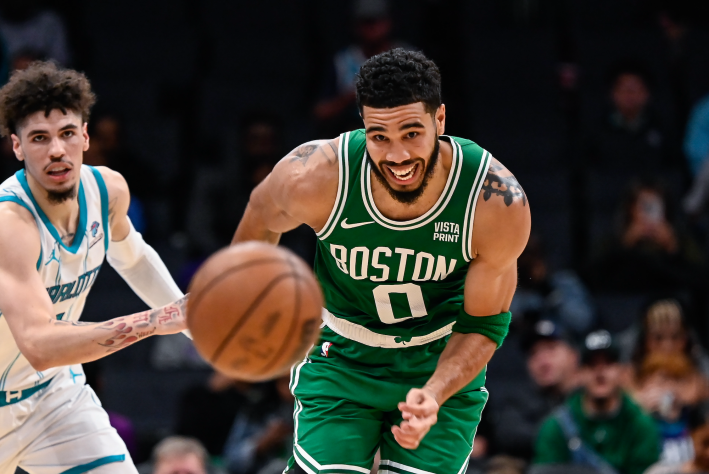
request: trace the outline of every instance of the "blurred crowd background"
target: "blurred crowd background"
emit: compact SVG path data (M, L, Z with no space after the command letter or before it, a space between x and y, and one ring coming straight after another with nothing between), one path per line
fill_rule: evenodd
M709 357L709 93L709 2L697 0L156 0L88 1L24 0L0 2L0 82L35 59L51 59L86 72L99 98L89 124L91 147L84 157L87 164L108 166L124 174L132 190L131 219L162 257L183 289L203 259L230 241L253 187L264 178L277 160L300 143L362 127L354 103L353 78L361 63L372 55L397 46L423 50L442 70L448 133L474 140L510 168L524 187L533 211L533 235L519 262L519 287L512 306L514 316L510 336L489 365L487 386L491 394L477 437L469 473L552 473L556 463L575 463L577 471L625 474L709 472ZM281 472L292 441L292 401L286 378L264 384L249 384L212 372L182 335L150 339L86 367L87 375L143 472L265 474ZM83 319L97 321L142 310L144 305L106 264L91 293ZM311 230L300 228L284 236L282 243L312 262L315 238ZM21 167L6 140L0 147L0 178L5 179Z

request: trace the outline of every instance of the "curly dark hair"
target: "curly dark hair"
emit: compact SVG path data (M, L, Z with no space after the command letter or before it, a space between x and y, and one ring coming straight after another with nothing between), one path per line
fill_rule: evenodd
M61 110L65 114L71 110L81 115L84 122L88 121L90 110L96 99L88 79L84 74L74 70L59 68L54 62L35 61L27 69L15 71L6 85L0 89L0 135L7 136L17 132L17 125L24 119L35 112L44 111L46 117L55 109Z
M379 108L390 108L419 102L423 103L427 112L433 114L442 103L441 94L441 78L439 70L435 63L420 52L397 48L374 56L364 63L356 77L356 95L358 108L361 114L364 106Z

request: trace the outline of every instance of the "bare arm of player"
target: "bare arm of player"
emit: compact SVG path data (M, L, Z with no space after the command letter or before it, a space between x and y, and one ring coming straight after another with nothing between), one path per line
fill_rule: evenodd
M121 174L106 167L96 167L103 178L106 185L109 201L109 221L110 225L111 241L122 241L128 236L131 230L131 225L127 216L130 205L130 191L127 183Z
M471 317L493 315L508 311L517 285L517 259L526 246L531 226L531 217L526 195L513 175L493 158L476 207L472 247L475 258L468 269L464 293L464 309ZM400 426L393 426L392 431L398 443L404 448L415 449L437 419L438 407L468 384L480 373L491 358L496 348L496 343L484 335L473 333L469 334L453 333L439 359L436 370L424 387L420 389L412 389L407 395L406 401L399 404L404 420Z
M340 139L319 140L306 143L296 148L280 161L266 179L255 188L239 225L235 233L232 244L252 240L258 240L277 244L282 233L293 229L302 224L306 224L318 231L325 225L336 199L339 172L337 152Z
M101 323L90 323L59 321L53 311L52 303L36 269L37 259L40 253L40 237L35 221L29 211L14 203L0 203L0 301L0 309L21 352L35 369L41 371L53 367L93 361L154 334L169 334L178 332L184 328L185 299L157 309L114 319Z

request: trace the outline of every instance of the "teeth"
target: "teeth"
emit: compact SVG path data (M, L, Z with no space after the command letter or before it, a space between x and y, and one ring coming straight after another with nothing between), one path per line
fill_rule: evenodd
M392 172L397 178L406 179L410 178L410 176L415 168L416 165L412 165L411 167L405 170L399 171L397 171L391 168L389 168Z

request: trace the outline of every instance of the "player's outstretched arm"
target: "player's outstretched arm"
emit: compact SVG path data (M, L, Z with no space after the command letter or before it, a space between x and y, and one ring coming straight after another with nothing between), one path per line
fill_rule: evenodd
M469 267L464 290L464 313L461 318L473 318L497 315L508 311L517 285L517 259L526 246L531 226L530 210L526 195L513 175L493 158L476 207L472 241L472 254L475 258ZM466 333L454 332L441 355L435 372L423 388L410 390L405 402L400 403L399 408L405 421L399 427L395 426L392 430L397 441L405 448L414 449L435 422L439 406L469 383L481 372L496 350L497 343L484 334L474 332Z
M235 233L232 244L252 240L259 240L277 244L282 233L293 229L302 224L306 224L318 231L325 225L336 199L339 172L337 151L339 146L340 138L330 140L319 140L306 143L296 148L280 161L266 179L255 188L239 225Z
M14 203L0 203L0 309L21 352L35 369L41 371L52 367L89 362L121 349L149 336L159 334L171 334L183 330L186 298L164 307L99 323L70 322L57 320L51 301L36 268L38 258L40 254L40 236L33 217L27 210Z

